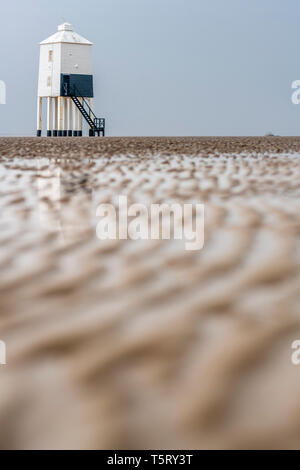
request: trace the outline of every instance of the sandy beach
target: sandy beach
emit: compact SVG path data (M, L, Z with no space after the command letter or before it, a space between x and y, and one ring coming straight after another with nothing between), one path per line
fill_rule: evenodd
M0 449L80 448L123 449L203 449L300 448L300 368L291 363L292 343L300 337L300 137L152 138L0 138L0 338L7 345L7 364L0 367ZM96 208L103 203L117 204L118 195L126 195L130 203L197 202L205 204L205 241L203 250L187 251L180 240L99 240L96 235Z

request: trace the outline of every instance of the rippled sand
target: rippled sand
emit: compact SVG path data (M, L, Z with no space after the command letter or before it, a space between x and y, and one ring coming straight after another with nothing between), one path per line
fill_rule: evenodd
M158 448L300 448L300 368L291 364L292 342L300 337L300 138L120 138L0 139L0 338L7 344L7 366L0 366L0 448ZM205 243L203 251L187 252L180 241L137 241L123 240L99 241L96 236L96 207L103 202L116 203L117 195L127 195L130 202L156 203L197 201L205 203Z

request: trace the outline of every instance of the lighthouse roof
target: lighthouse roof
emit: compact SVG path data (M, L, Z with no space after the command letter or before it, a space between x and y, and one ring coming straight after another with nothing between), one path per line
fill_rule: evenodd
M81 44L92 45L92 42L89 41L75 32L73 27L70 23L64 22L64 23L58 26L58 31L54 34L40 43L41 44L65 43L72 43Z

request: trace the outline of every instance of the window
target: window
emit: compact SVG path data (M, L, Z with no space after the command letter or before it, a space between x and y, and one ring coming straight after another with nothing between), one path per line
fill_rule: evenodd
M47 87L50 87L51 85L51 76L48 76L47 79Z
M49 50L48 59L49 62L52 62L53 60L53 51L51 50Z

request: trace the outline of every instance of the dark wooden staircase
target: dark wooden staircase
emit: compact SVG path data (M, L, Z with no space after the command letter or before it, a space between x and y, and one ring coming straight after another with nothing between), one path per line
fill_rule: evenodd
M72 92L70 92L69 87L66 83L64 87L65 89L65 95L70 96L72 100L88 124L90 129L89 130L89 135L92 136L96 135L105 137L105 118L97 118L86 100L81 94L77 87L73 86L72 88Z

